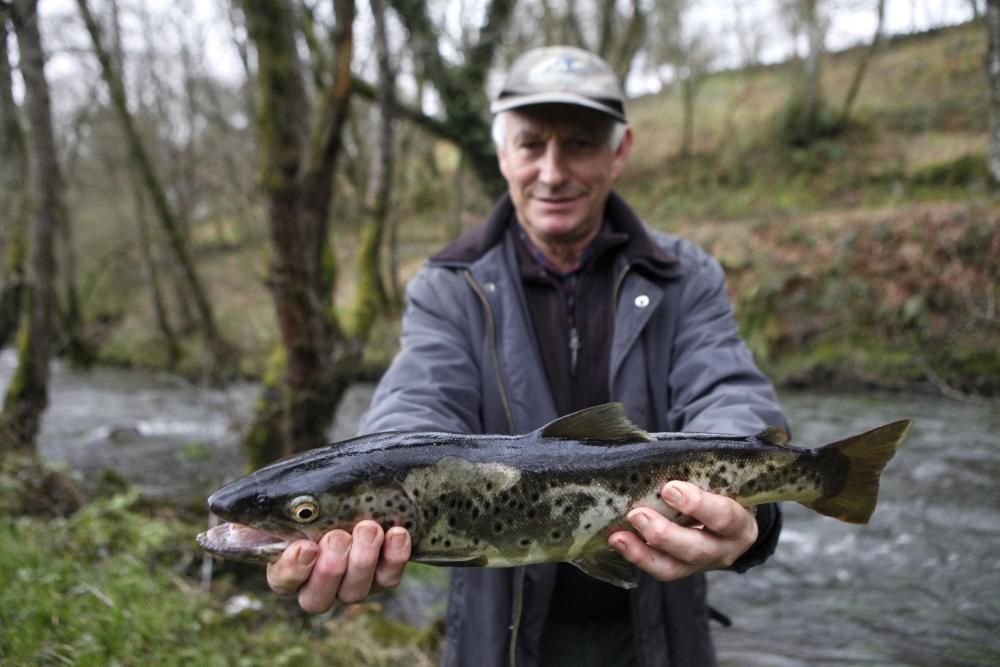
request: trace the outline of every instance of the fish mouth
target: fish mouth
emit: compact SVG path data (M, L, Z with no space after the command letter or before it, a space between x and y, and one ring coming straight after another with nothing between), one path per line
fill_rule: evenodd
M203 550L226 559L255 563L275 562L289 545L295 540L304 539L315 541L312 537L303 533L280 535L237 523L230 522L221 524L196 536L196 542Z

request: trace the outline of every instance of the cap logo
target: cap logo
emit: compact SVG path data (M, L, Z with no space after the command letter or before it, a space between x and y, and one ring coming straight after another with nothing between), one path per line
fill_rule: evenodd
M555 58L544 60L536 65L531 70L530 77L541 77L562 80L577 81L587 74L595 70L592 66L580 59L572 56L560 56Z

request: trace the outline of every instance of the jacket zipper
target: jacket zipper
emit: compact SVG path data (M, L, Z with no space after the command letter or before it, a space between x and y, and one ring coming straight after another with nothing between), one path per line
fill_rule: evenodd
M496 380L501 401L508 423L509 433L514 434L514 420L501 373L496 331L496 322L492 307L487 297L472 275L467 269L464 273L466 281L482 303L486 312L491 350L491 354L496 375ZM511 628L511 638L509 648L509 661L510 667L516 667L516 648L521 615L523 611L524 583L526 571L522 566L516 573L516 585L513 616Z
M496 375L496 380L501 401L507 420L510 434L514 434L514 421L511 409L501 374L496 332L496 323L492 307L487 297L472 275L470 271L466 270L464 276L467 282L481 301L486 312L492 359Z

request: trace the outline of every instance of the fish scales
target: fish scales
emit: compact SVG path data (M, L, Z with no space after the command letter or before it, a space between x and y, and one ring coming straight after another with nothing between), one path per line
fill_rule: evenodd
M865 523L875 507L879 475L910 427L905 420L818 449L789 448L784 432L773 428L752 436L676 433L646 433L629 423L621 404L608 404L570 415L531 433L517 436L461 435L450 433L386 433L363 436L272 464L222 488L208 500L213 512L231 522L199 536L201 547L229 559L274 560L293 539L314 539L334 528L349 530L362 519L374 519L386 529L399 525L410 531L415 561L444 565L511 566L566 560L593 576L627 588L635 584L631 567L606 544L612 531L633 529L624 517L633 507L648 506L677 522L688 520L661 502L660 491L665 483L678 479L729 497L748 507L766 502L793 501L843 520Z

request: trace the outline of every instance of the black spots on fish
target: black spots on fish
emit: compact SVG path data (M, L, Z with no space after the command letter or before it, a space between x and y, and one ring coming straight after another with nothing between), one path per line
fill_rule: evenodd
M455 516L449 516L447 522L449 527L454 529L457 523L457 520Z
M584 529L587 530L588 530L592 527L592 523L589 522L584 525Z
M607 497L605 501L606 505L609 507L613 507L614 505L614 499L610 497Z
M553 503L554 507L557 509L561 508L563 502L563 498L556 498Z
M374 520L379 521L384 515L384 513L379 511L375 511L370 513L371 518Z
M636 472L634 472L629 475L629 481L634 484L638 484L640 479L640 475Z
M536 491L532 493L531 498L532 502L535 503L539 502L541 499L541 493L537 491Z
M496 520L493 524L493 529L495 533L502 533L504 529L504 525L502 521Z
M471 511L471 515L474 520L478 519L480 515L480 510L478 507L474 507Z
M411 493L414 498L419 498L420 496L420 492L419 488L414 488Z
M713 475L709 480L710 489L714 492L728 488L728 479L719 473L718 473Z
M560 540L562 537L562 532L559 530L552 530L549 535L552 540Z
M372 495L366 495L364 499L364 501L370 503L374 501L374 496Z
M412 530L414 526L414 522L410 520L404 522L403 527L407 530Z
M530 546L531 544L531 540L527 538L523 538L519 540L519 545L526 548Z
M564 515L570 515L574 510L575 509L571 505L567 504L564 509L563 512Z
M435 546L440 542L440 538L437 536L432 536L430 540L430 545Z
M481 542L480 538L476 537L474 537L472 541L474 546L478 546L477 547L481 544Z
M538 515L538 510L533 507L528 509L527 514L527 518L532 520L536 519Z
M395 521L388 520L384 520L380 522L380 526L382 527L383 531L387 531L396 525Z
M452 545L452 541L449 539L445 539L443 544L445 548L450 548Z
M494 488L493 482L487 481L485 485L486 491L488 492L492 492Z

